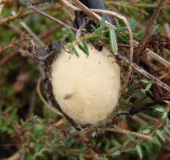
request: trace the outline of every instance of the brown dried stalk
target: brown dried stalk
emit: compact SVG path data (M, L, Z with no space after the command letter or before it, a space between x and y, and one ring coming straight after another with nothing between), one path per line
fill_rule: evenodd
M141 39L135 51L134 56L134 60L138 60L143 52L145 51L149 42L151 35L152 30L155 24L157 18L164 2L164 0L160 0L160 1L156 9L153 14L148 26L146 31L145 32L145 33Z
M147 135L135 132L134 132L120 128L115 125L113 126L116 128L104 128L104 130L109 131L120 133L125 134L130 134L135 136L140 137L144 139L147 139L152 141L154 139L152 137Z
M23 33L20 39L19 40L15 40L15 38L12 39L11 43L6 46L5 45L1 46L0 47L0 53L2 53L6 51L7 49L17 45L19 45L17 44L23 41L28 40L30 39L30 35L28 34Z
M31 10L32 11L23 12L21 8L20 8L17 14L13 16L11 16L7 18L0 20L0 25L7 23L16 19L22 19L31 14L35 13L35 11ZM61 10L61 6L58 4L54 4L56 5L50 5L52 6L42 8L43 11L52 10L57 10L57 11Z

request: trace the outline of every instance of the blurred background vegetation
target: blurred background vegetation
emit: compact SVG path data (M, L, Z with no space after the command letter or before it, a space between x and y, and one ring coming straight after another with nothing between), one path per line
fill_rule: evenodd
M141 113L137 116L131 117L127 117L123 116L119 126L121 128L139 132L145 134L149 133L150 127L161 121L162 125L161 128L157 127L151 136L155 138L153 141L148 140L129 135L101 130L98 135L92 138L91 133L84 133L76 131L64 118L49 110L39 97L37 93L37 86L38 80L43 74L42 69L33 56L29 53L27 49L31 44L30 39L35 36L38 40L35 44L37 48L41 46L46 45L59 40L64 34L64 27L37 13L30 12L30 9L26 6L27 0L7 0L5 1L0 1L3 6L0 16L0 159L15 160L19 159L24 160L36 159L51 160L69 160L100 159L104 160L111 159L151 159L168 160L170 157L170 132L169 119L162 116L166 111L158 110L151 113ZM122 1L104 0L108 9L124 15L127 19L134 18L136 22L136 29L134 32L138 33L146 28L155 9L159 1L153 0L138 0ZM45 2L35 6L42 9L52 16L70 25L73 23L73 19L59 1L56 1L51 8L52 3ZM170 23L170 2L167 0L164 3L157 21L159 27L155 33L160 33L166 37L170 36L165 27ZM43 86L41 86L42 95L47 99L47 96ZM9 20L13 15L19 13L20 15ZM140 99L144 96L140 93L136 93ZM165 58L170 61L170 55Z

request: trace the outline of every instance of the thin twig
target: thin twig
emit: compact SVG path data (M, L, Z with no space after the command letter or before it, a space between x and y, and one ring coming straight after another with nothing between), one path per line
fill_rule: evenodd
M104 130L109 131L116 132L124 134L129 134L139 137L150 140L152 141L153 139L153 137L143 134L135 132L134 132L120 128L116 126L113 126L116 128L104 128Z
M0 46L0 53L2 53L6 51L7 49L12 47L25 40L29 40L30 39L30 35L28 33L27 36L24 32L22 36L21 34L21 38L19 40L15 40L15 38L12 39L11 43L5 46L6 45Z
M130 118L134 120L134 121L139 123L142 124L146 124L147 122L143 120L143 119L136 115L132 116L129 116Z
M49 15L44 12L33 6L32 5L31 3L27 3L27 6L37 12L50 19L53 21L58 23L73 30L76 31L77 31L77 29L73 27L72 27L69 25L65 23L64 23L61 21Z
M140 115L141 117L146 119L147 120L155 122L159 122L158 121L157 119L150 116L146 114L142 113L138 113L139 117Z
M24 29L38 42L41 47L46 45L40 40L40 39L30 28L25 22L21 21L19 22ZM16 15L16 12L14 11L12 11L12 15Z
M0 21L0 25L7 23L10 23L8 22L12 21L16 19L20 19L21 18L22 19L27 16L36 12L32 10L30 11L24 12L20 9L16 15L8 17L9 18L5 18L1 20ZM42 8L41 10L45 11L50 10L57 10L61 9L61 6L57 4L58 5L54 5L47 7Z
M52 111L58 115L62 116L63 118L63 116L64 115L55 109L50 105L49 104L43 97L41 93L40 88L41 79L40 77L37 83L37 92L40 98L45 105Z

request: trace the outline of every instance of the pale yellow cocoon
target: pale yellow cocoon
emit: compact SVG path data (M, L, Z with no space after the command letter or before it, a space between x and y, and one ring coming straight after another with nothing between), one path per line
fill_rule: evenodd
M96 50L92 45L88 44L89 56L82 52L76 44L75 47L79 55L79 59L75 54L71 55L63 49L57 56L52 65L52 81L53 93L55 96L55 98L63 111L65 113L76 122L80 124L90 124L94 125L105 120L115 109L117 105L119 96L120 86L120 68L116 62L114 55L110 51L104 47L102 51Z

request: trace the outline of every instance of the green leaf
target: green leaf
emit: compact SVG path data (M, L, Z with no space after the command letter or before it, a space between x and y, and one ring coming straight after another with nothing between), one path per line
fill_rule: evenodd
M105 145L105 148L104 148L107 153L109 150L110 142L108 140Z
M141 148L137 143L136 148L136 150L140 158L141 160L142 158L143 157Z
M160 130L156 130L156 132L159 137L163 142L165 139L162 134Z
M121 147L120 142L119 144L116 140L112 140L112 141L116 147Z
M170 131L165 125L164 129L167 134L170 135Z
M72 43L75 39L76 41L76 37L74 33L70 28L66 28L67 32L68 30L69 36L69 41Z
M72 46L72 50L76 55L79 59L79 55L77 51L74 46Z
M111 26L109 26L109 32L110 30L109 34L110 42L111 49L114 53L116 56L118 54L118 50L117 39L115 31L113 27Z
M127 27L118 27L120 28L116 28L115 31L116 33L119 32L127 31Z
M116 156L120 155L121 152L118 150L112 154L112 156Z
M150 129L146 129L141 131L143 132L141 133L148 134L149 134L151 130Z
M161 107L156 107L155 110L159 112L163 112L162 113L166 111L165 108Z
M131 18L129 23L132 31L135 31L136 23L135 19L132 17Z
M127 145L130 141L130 139L128 139L123 143L123 147L127 146Z
M91 28L92 26L94 33L97 28L95 26L91 25Z
M159 26L160 25L157 25L153 27L151 34L152 35L158 30Z
M120 26L119 22L117 18L115 18L115 23L117 28L120 28Z
M87 43L84 39L83 41L83 45L89 56L89 51L88 48Z
M160 147L161 147L161 144L157 137L154 137L154 143Z
M167 116L167 112L164 112L161 117L163 118L161 119L165 119Z
M137 34L137 36L142 36L145 32L145 30L140 30Z
M87 50L85 49L83 45L79 44L78 43L79 48L87 55L89 56L89 54Z
M153 83L149 83L145 88L145 91L147 91L151 88L152 84Z
M102 16L102 19L100 23L100 27L96 29L94 33L97 34L104 29L105 25L105 21L106 15L104 13Z
M93 36L87 37L86 39L87 41L98 40L103 40L107 38L102 35L95 35Z
M81 156L80 155L79 160L86 160Z
M127 133L127 137L132 141L135 141L135 139L132 135L128 134Z
M142 79L141 82L147 84L150 82L150 81L146 79Z

